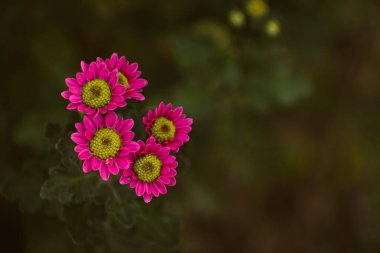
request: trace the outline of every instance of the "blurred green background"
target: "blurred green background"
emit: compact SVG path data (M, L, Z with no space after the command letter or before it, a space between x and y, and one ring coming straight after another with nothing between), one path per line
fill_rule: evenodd
M146 101L128 103L132 116L143 115L162 100L184 106L185 113L194 119L191 139L178 154L180 162L177 186L169 189L169 194L153 200L162 204L161 209L177 218L179 228L176 233L180 247L161 251L204 252L254 252L258 253L295 252L380 252L380 246L380 30L380 1L371 0L320 1L312 0L269 0L265 2L205 0L157 0L137 1L69 0L60 2L41 0L4 0L0 11L1 49L0 134L1 138L0 197L0 241L3 252L83 252L66 231L65 222L43 210L44 203L38 194L44 181L49 176L44 169L35 175L33 167L51 166L56 161L49 151L51 147L44 133L46 125L50 122L63 126L73 114L64 109L67 103L59 95L65 88L64 80L79 71L79 60L92 61L98 56L105 58L116 52L139 64L149 84L144 90ZM135 117L136 131L142 132L141 118ZM151 252L137 247L134 252ZM142 209L151 208L141 204Z

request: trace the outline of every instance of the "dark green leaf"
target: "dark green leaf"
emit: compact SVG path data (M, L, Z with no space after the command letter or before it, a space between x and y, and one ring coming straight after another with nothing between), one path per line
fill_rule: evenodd
M51 177L42 184L40 195L42 199L51 200L55 200L63 204L76 203L84 202L85 201L92 197L92 196L96 190L97 185L99 181L98 177L97 172L87 175L81 172L77 173L70 173L70 171L62 167L56 167L51 169L50 173Z

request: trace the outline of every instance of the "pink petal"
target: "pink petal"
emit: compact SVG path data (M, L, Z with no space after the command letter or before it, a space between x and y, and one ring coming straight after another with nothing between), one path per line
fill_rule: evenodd
M108 169L111 174L116 175L119 173L119 168L113 164L108 164Z
M108 169L104 163L102 162L99 173L100 173L100 175L103 181L108 181L110 174Z
M162 115L162 111L165 105L163 102L160 102L160 103L156 109L155 110L157 113L157 115Z
M87 82L85 75L82 73L77 73L76 75L76 79L79 84L82 85L86 84Z
M82 98L80 96L76 95L71 95L69 98L70 102L74 103L78 103L82 102Z
M160 194L165 194L167 193L167 189L166 189L165 185L164 185L160 182L159 181L155 181L154 184L155 185L157 189Z
M151 191L155 197L158 197L159 195L159 190L158 192L157 188L154 183L152 183L150 184L151 188Z
M177 107L173 112L173 117L177 117L181 114L183 113L183 107L181 106L179 107Z
M86 139L90 141L91 140L93 139L94 135L94 131L88 130L87 131L86 130L84 134L86 138Z
M120 128L121 130L124 125L124 120L122 119L120 119L115 126L114 129L120 132Z
M66 108L66 109L70 110L74 110L78 108L78 104L71 103L67 105Z
M92 71L90 70L86 72L86 80L89 82L95 79L96 77L95 73Z
M104 63L104 61L101 57L97 57L96 60L97 63L99 64Z
M94 118L94 122L96 126L97 129L102 128L103 128L104 124L103 118L102 116L98 116Z
M80 66L81 64L81 68L83 72L87 72L89 67L87 63L83 61L81 61Z
M93 117L97 117L99 114L99 109L88 108L86 111L87 114L92 116Z
M112 102L111 101L108 105L108 109L109 111L113 111L114 110L118 107L116 103Z
M179 146L172 146L170 147L172 152L176 153L179 152Z
M122 176L121 178L120 176L119 183L122 184L128 184L130 182L130 178L128 177Z
M135 191L137 196L142 196L144 194L145 190L143 183L140 181L138 181L136 186Z
M140 146L136 143L138 142L131 141L128 146L128 147L131 152L135 152L139 150L140 148Z
M69 91L72 93L81 97L82 89L79 87L73 87L73 86L69 88Z
M170 166L171 169L174 169L178 167L178 163L179 162L175 161L172 163L167 165Z
M123 85L116 85L114 89L113 88L113 93L116 95L123 95L126 91L126 87Z
M149 203L152 199L152 194L147 194L146 192L143 196L144 200L145 203Z
M90 130L94 132L96 131L96 127L95 123L92 118L88 116L84 116L84 117L83 121L85 126L87 130Z
M117 53L113 53L112 55L109 64L110 62L110 68L113 69L115 68L118 60L118 55Z
M96 63L94 62L92 62L89 67L89 71L86 72L89 72L90 71L94 73L94 74L98 73L98 67ZM93 80L92 78L91 80Z
M166 107L163 112L165 114L172 110L172 104L170 103L169 102L166 106Z
M65 81L67 85L69 88L72 87L78 87L80 86L76 79L72 78L66 78Z
M125 56L121 56L123 57L120 57L118 62L117 63L117 68L120 69L126 64L128 64L125 58Z
M133 83L133 85L134 83L133 88L138 89L145 87L148 83L147 80L143 79L138 79Z
M75 123L75 128L79 131L77 132L84 133L85 132L85 128L83 124L81 123Z
M131 152L135 152L139 150L140 146L135 142L130 142L127 146L130 151Z
M88 142L81 134L77 133L74 133L71 135L71 139L77 144L87 144Z
M161 183L166 184L168 184L170 182L169 178L168 178L164 176L160 176L158 179Z
M118 80L117 73L118 73L117 70L112 71L109 75L108 82L111 85L116 85Z
M127 168L129 164L127 160L127 159L120 157L117 158L119 159L115 159L114 162L115 162L117 167L120 169L127 169Z
M136 186L139 181L133 180L131 180L130 183L130 188L135 188Z
M118 154L118 156L122 157L127 156L130 152L130 150L128 148L124 147L122 148L121 148Z
M135 134L133 133L135 132L128 131L126 132L124 132L121 137L122 137L124 144L125 142L129 143L133 138Z
M145 150L147 153L151 153L152 145L151 144L147 144Z
M85 149L87 150L82 150L78 155L78 156L80 160L85 160L90 158L91 156L92 158L92 154L88 151L90 150Z
M177 171L175 169L171 169L168 174L167 172L164 176L169 178L172 177L176 176L177 175Z
M93 157L91 163L92 168L95 170L99 170L101 168L102 160L101 160L97 157Z
M171 179L170 177L170 184L169 182L168 186L175 186L176 184L176 180L173 176Z
M137 100L139 101L143 101L145 100L145 96L139 93L133 92L127 92L126 97L126 98L131 99Z
M78 153L86 149L88 149L88 146L84 145L78 145L74 147L74 151Z
M163 163L165 164L169 164L175 161L176 160L175 156L167 156L167 157L163 159Z
M91 170L91 164L90 159L86 160L85 160L83 164L82 169L84 173L89 173Z
M109 77L109 73L108 70L104 69L102 69L99 74L99 78L105 81L107 81L108 77Z
M117 103L117 106L121 108L125 107L127 105L126 101L122 101L122 102Z
M161 170L161 175L165 175L169 173L170 173L170 167L169 167L166 165L164 165Z
M151 145L155 145L156 143L156 141L154 137L149 137L146 142L147 144Z
M82 112L87 112L85 111L89 109L89 107L83 104L81 104L78 106L78 110Z
M117 123L117 118L118 118L116 114L117 113L111 112L107 114L105 118L105 122L106 126L110 128L115 126L115 123Z
M98 61L98 72L99 72L103 69L107 69L107 67L105 63L101 61Z
M107 112L107 108L105 107L101 108L100 108L97 110L101 113L99 114L105 114Z
M62 93L61 91L61 96L66 99L70 99L68 98L72 95L71 92L67 91L63 91Z
M134 125L134 120L132 119L128 119L124 120L124 125L121 131L130 130Z
M169 155L170 149L168 148L164 148L160 149L157 153L157 155L161 158L167 157Z
M151 183L144 183L145 191L147 194L151 194Z
M118 95L114 94L112 97L112 101L118 103L125 101L124 100L123 96L122 95Z
M131 86L133 89L133 85L137 78L141 75L141 71L137 71L133 73L129 73L128 75L128 79Z
M130 169L125 169L127 170L123 170L123 176L128 176L128 177L132 175L133 173L134 172Z
M138 64L137 63L133 63L129 65L127 69L127 70L130 74L130 72L135 72L138 68Z
M193 119L192 118L189 118L185 119L185 121L188 125L192 125L193 121Z

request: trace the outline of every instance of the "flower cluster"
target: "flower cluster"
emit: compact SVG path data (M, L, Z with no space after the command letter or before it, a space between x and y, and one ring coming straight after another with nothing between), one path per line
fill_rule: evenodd
M246 14L241 10L237 8L231 9L228 14L228 18L231 25L237 28L242 28L246 23L246 17L251 17L254 25L249 27L256 27L263 24L261 21L264 19L265 23L262 27L267 36L274 38L280 35L281 31L281 25L280 21L272 15L268 4L266 0L247 0L246 5Z
M67 110L76 110L84 113L83 122L75 123L76 132L71 135L71 139L76 145L74 149L78 154L78 158L83 161L82 169L85 174L94 171L99 171L100 178L105 181L109 180L110 175L120 175L119 184L126 184L135 189L136 195L142 197L146 203L150 202L153 196L157 197L161 194L167 194L167 186L175 186L178 163L175 156L170 154L178 152L180 147L189 140L189 132L191 131L192 119L185 116L182 107L173 108L172 104L160 103L157 108L149 111L142 121L145 126L147 137L145 141L141 140L133 141L135 135L132 130L134 123L133 119L125 119L117 115L113 110L127 106L127 100L144 101L143 88L149 83L144 79L140 78L141 74L136 63L129 63L124 56L120 57L115 53L108 59L98 58L89 64L81 62L81 71L76 74L75 78L66 78L67 89L61 93L62 97L68 100Z

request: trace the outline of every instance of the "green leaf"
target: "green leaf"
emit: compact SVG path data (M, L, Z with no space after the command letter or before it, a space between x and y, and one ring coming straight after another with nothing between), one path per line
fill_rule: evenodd
M98 178L97 172L93 172L92 174L88 175L84 174L78 167L78 173L70 173L71 171L60 166L56 166L50 170L51 177L43 183L41 188L40 195L42 199L51 200L55 200L63 204L76 203L80 203L85 201L92 197L94 193L98 183Z
M210 63L215 57L215 50L212 43L206 39L199 36L195 36L192 34L180 34L182 35L172 36L170 40L170 43L176 57L174 58L179 66L185 74L196 73L198 75L204 73L204 70L208 63Z
M311 84L304 78L293 75L290 69L282 63L280 63L274 67L274 69L266 74L256 76L252 75L247 78L248 85L245 89L244 97L250 106L258 110L265 110L277 106L289 106L295 103L302 98L310 94L312 90Z
M139 213L139 208L138 199L136 202L136 197L130 194L132 190L128 188L121 186L115 187L110 184L110 194L106 202L105 206L106 212L111 221L119 225L124 229L131 229L136 222L136 214Z
M150 215L142 216L143 220L138 224L138 233L142 235L145 242L144 245L146 252L178 252L181 247L179 235L180 235L179 228L179 222L176 216L156 211L153 211Z
M104 245L105 243L102 237L103 223L106 217L103 206L98 206L92 203L86 203L84 204L75 204L65 208L63 216L63 220L66 225L67 231L72 241L76 245L87 245L93 248L100 248L105 247Z

